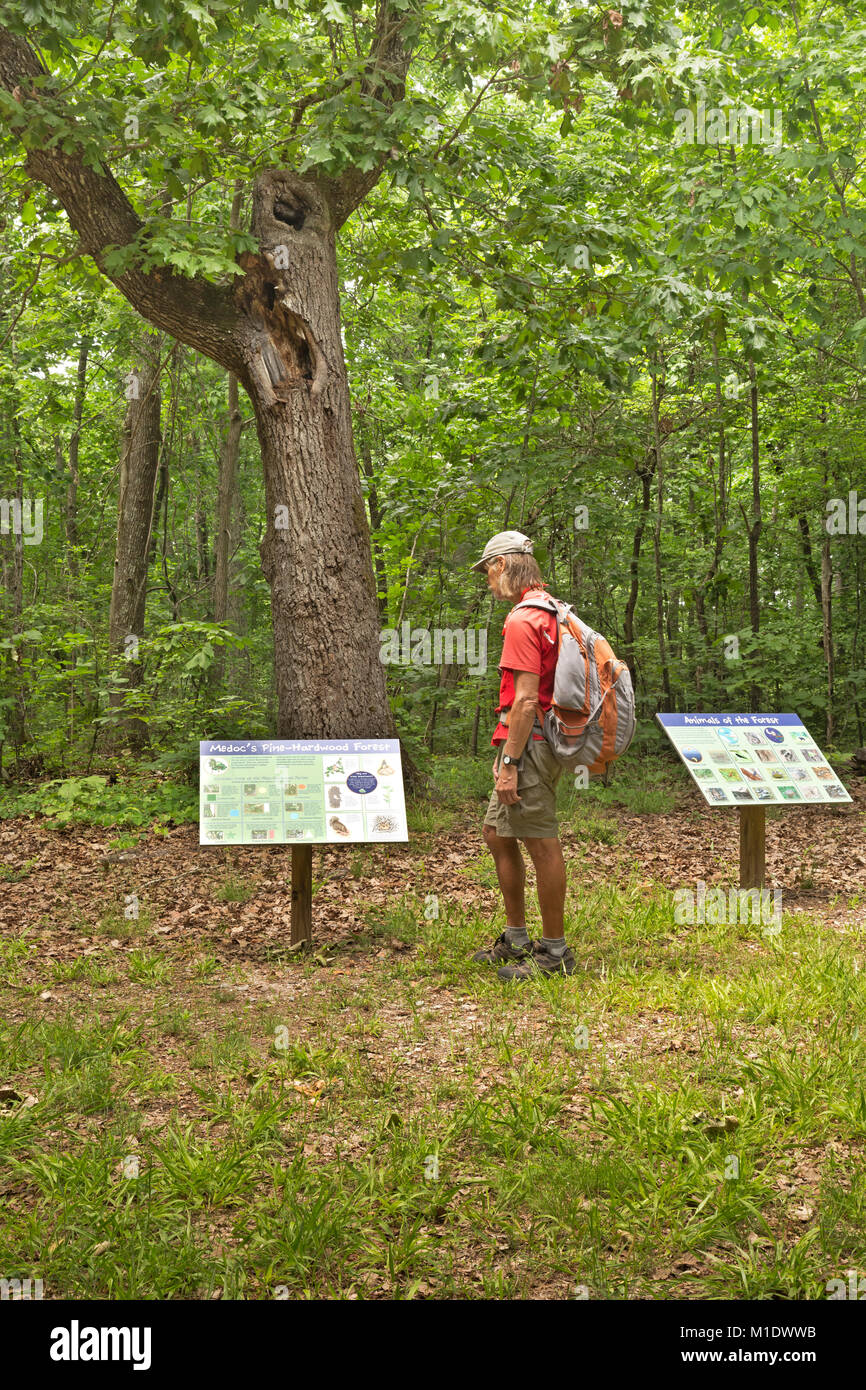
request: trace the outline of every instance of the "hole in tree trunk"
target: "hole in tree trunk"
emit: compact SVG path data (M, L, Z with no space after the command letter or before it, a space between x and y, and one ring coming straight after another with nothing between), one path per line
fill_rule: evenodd
M299 230L303 227L308 209L300 204L291 204L281 199L276 199L273 206L274 218L290 226L295 230Z

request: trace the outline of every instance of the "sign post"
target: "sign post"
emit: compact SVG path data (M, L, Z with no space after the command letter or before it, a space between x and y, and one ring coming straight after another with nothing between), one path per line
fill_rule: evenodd
M312 844L408 841L399 740L296 740L204 741L200 743L200 845L292 846L290 936L291 946L312 944Z
M740 806L739 811L739 851L740 889L765 888L765 845L766 815L764 806Z
M293 845L292 850L292 883L290 944L294 946L306 943L309 947L312 943L312 847L308 845Z
M737 807L739 814L739 861L740 889L764 889L766 876L765 858L766 806L771 804L792 806L850 802L851 798L798 715L763 713L737 714L733 713L656 714L656 717L707 803L713 807Z

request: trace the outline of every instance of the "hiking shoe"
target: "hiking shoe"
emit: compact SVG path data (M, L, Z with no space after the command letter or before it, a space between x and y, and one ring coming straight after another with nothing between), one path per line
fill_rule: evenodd
M505 981L529 979L540 975L549 976L560 974L571 975L576 967L576 961L571 949L567 947L562 956L555 956L549 953L540 940L530 942L531 950L524 959L516 963L503 966L497 972L499 978Z
M532 947L532 942L523 946L512 946L508 940L505 932L502 932L490 946L482 949L475 953L471 959L475 963L497 964L504 962L513 962L522 960L530 955Z

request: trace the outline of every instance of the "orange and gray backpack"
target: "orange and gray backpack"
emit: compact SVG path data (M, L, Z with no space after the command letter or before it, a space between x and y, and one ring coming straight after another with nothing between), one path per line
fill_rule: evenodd
M556 615L558 631L558 651L551 708L539 719L548 744L558 761L569 771L584 766L592 773L604 773L608 765L627 750L635 730L635 701L630 673L625 663L617 660L607 640L578 618L571 606L537 589L512 609L537 608Z

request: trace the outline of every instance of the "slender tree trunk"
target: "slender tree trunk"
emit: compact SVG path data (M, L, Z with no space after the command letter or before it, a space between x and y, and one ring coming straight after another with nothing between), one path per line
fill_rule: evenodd
M125 415L120 470L117 537L109 623L110 650L114 658L126 658L118 669L126 676L128 691L141 683L141 667L135 644L127 645L127 637L142 640L146 602L147 564L154 506L154 491L160 452L159 336L148 332L142 338L142 369L133 374L136 381ZM123 737L134 744L141 744L146 738L146 727L140 719L125 721ZM112 693L111 704L119 708L124 703L124 691Z
M206 506L200 493L196 511L197 576L198 580L210 578L209 545Z
M212 608L214 621L224 626L228 620L229 567L232 550L232 519L236 504L237 475L242 428L237 375L229 372L227 385L228 407L228 423L220 454ZM243 194L243 183L239 178L235 184L229 224L234 231L239 228ZM222 683L225 669L225 652L219 648L211 670L211 684L216 687Z
M378 493L370 443L366 433L362 436L360 451L364 475L367 481L367 500L370 518L372 546L380 621L383 626L387 626L387 576L378 536L383 522L383 513Z
M747 530L749 553L749 590L751 631L754 638L758 638L760 622L760 605L758 563L758 543L762 528L759 444L758 391L754 361L749 361L751 424L752 499L751 523L742 505L741 509ZM750 659L752 667L752 676L750 686L750 708L754 713L760 710L763 695L757 672L759 658L756 641L755 648Z
M727 518L727 454L718 345L714 338L713 345L713 355L716 409L718 429L718 469L714 500L714 542L712 559L703 579L695 589L695 603L696 617L703 644L703 650L696 673L696 683L699 693L702 686L704 658L709 649L709 635L705 605L706 590L714 579L720 565L724 546L724 529Z
M479 698L476 702L473 724L471 743L471 750L473 757L478 755L478 742L481 708L481 701Z
M229 571L233 532L232 521L236 500L238 463L242 428L237 377L231 372L228 377L228 427L224 437L220 456L212 611L215 623L226 625L228 618ZM217 686L222 682L225 666L224 653L221 648L212 666L212 683Z
M67 566L70 574L75 577L78 572L78 559L77 548L79 541L78 524L79 450L82 420L86 389L86 376L91 337L85 333L80 342L76 376L76 386L73 410L73 429L70 437L68 461L69 474L66 493L65 514L67 554Z
M821 554L821 597L822 631L826 670L827 705L825 734L827 745L833 744L835 732L834 710L835 680L835 658L833 637L832 590L833 569L829 534L825 524ZM823 487L825 500L830 492L827 448L821 450ZM820 413L822 430L826 431L827 407L821 406ZM819 349L819 366L823 366L823 354Z
M659 392L657 376L652 372L652 416L657 498L653 534L653 541L656 593L656 615L657 637L664 695L664 710L670 712L673 706L668 656L665 637L664 592L661 558L661 528L663 516L663 473L661 443L659 425Z
M835 666L833 646L832 603L832 566L829 534L823 540L821 556L822 560L821 581L823 641L825 651L826 669L827 707L825 733L827 743L832 745L835 730L833 709L835 676Z
M636 687L636 668L634 619L639 593L639 564L643 536L650 513L652 497L651 486L656 463L654 450L637 470L641 483L641 507L633 538L633 545L630 566L630 586L624 616L623 633L624 631L623 658L627 663L633 683Z
M26 650L25 644L21 643L6 651L7 683L12 692L12 702L8 717L8 738L13 748L18 769L21 750L26 741L28 700L25 656ZM21 631L23 610L24 540L23 524L17 531L13 526L7 536L2 536L4 588L11 601L9 605L12 633ZM15 479L14 494L18 507L18 516L23 514L24 480L21 450L20 426L17 408L17 392L13 386L13 404L10 427L12 459Z
M862 607L862 552L860 547L854 549L855 565L855 573L854 580L856 608L855 613L855 625L851 645L851 670L857 670L859 657L858 651L861 629ZM862 746L864 741L862 711L860 703L855 693L853 701L856 721L858 746ZM855 686L855 691L862 690L862 686Z
M800 540L800 545L802 557L819 612L822 608L822 593L821 578L814 560L811 544L809 525L807 516L802 512L797 515Z

